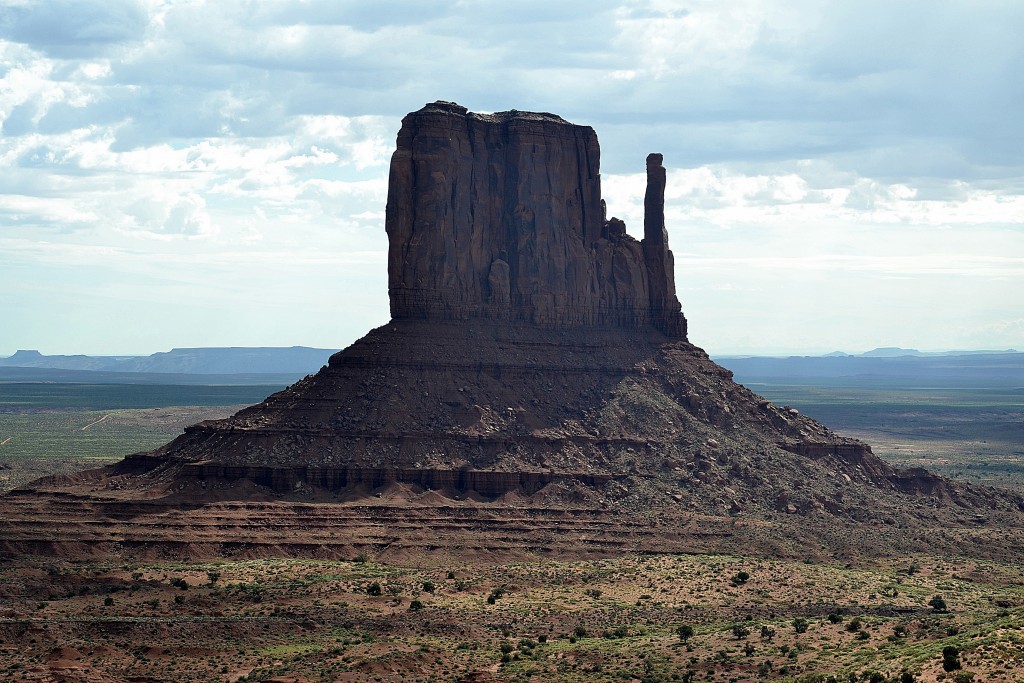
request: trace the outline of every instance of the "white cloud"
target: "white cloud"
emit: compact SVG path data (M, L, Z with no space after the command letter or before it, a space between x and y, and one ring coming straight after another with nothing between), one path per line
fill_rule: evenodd
M161 236L177 236L200 237L210 235L214 230L207 212L204 199L198 195L193 193L182 196L166 194L154 195L135 201L124 210L134 221L134 226L146 232Z
M23 223L48 224L71 227L93 224L98 218L97 214L82 209L73 202L65 199L6 194L0 196L0 217L11 224Z

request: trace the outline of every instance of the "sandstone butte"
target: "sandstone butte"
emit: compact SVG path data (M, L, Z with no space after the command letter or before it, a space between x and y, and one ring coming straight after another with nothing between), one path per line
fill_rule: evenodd
M631 238L621 220L608 216L601 195L599 145L594 131L551 114L511 111L486 116L452 103L436 102L404 117L391 164L386 216L391 321L337 354L319 372L225 420L198 423L169 444L97 470L39 480L0 499L0 551L8 557L34 555L191 558L290 555L346 558L363 551L383 559L426 562L445 554L474 557L606 555L627 552L721 551L806 557L857 557L943 550L1020 558L1024 499L1005 491L950 481L921 470L897 470L874 455L865 443L842 437L797 411L774 405L733 381L731 375L690 342L675 285L664 215L665 170L661 154L648 154L643 240Z

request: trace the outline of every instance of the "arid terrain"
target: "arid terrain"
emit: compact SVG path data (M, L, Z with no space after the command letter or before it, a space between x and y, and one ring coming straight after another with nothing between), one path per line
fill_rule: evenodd
M200 563L19 563L3 565L0 625L0 676L8 680L104 681L805 681L969 681L1020 681L1024 666L1024 587L1019 565L918 555L891 562L851 565L715 555L631 555L598 560L554 561L540 556L506 564L468 563L448 557L426 568L380 563L361 555L349 561L270 560ZM943 671L943 650L955 648L960 669Z
M84 409L52 404L44 408L33 406L0 412L0 491L5 492L47 475L71 473L115 462L128 454L155 447L177 436L186 427L199 421L226 417L244 406L239 405L217 406L188 406L172 405L150 408L122 408ZM0 385L0 402L3 398L8 385Z
M932 538L937 553L892 553L872 561L857 544L854 533L877 534L877 527L836 522L847 530L828 543L832 550L810 546L781 549L790 559L771 559L752 533L765 524L801 526L800 516L692 518L693 525L715 534L692 540L692 554L634 554L629 551L632 529L603 525L604 544L578 542L579 558L517 550L479 515L466 527L463 551L429 550L429 525L419 555L374 548L386 543L388 522L352 529L367 545L340 545L327 552L342 559L209 558L187 561L125 556L62 561L59 557L7 559L0 567L0 679L71 681L286 680L299 681L529 681L665 681L852 680L937 680L1020 681L1024 667L1024 575L1012 551L991 549L1005 560L974 559L957 552L961 532L941 528L891 529L894 539L911 534L919 545ZM52 405L40 413L21 412L22 435L50 431L47 443L58 453L79 450L91 431L132 451L196 420L234 412L234 407L75 410ZM300 513L226 506L220 524L240 523L231 514L247 516L249 534L276 535L282 541L305 541ZM964 443L979 435L956 419L935 430L941 412L900 423L909 447L931 459L939 456L922 431ZM14 466L0 473L45 474L72 471L82 460L43 456L5 459ZM846 397L847 415L834 407L830 419L854 423L865 414L899 415L900 392L889 405L880 391L863 406ZM201 531L170 511L156 522L171 536L201 540ZM510 499L503 515L518 514L535 527L538 546L556 534ZM954 472L971 472L975 454L968 449L950 449ZM957 647L962 670L942 671L942 650ZM379 490L381 503L410 495L408 487ZM62 512L53 508L40 522L59 525ZM928 603L939 594L949 610L937 613ZM349 525L361 514L354 508L346 519L339 509L338 524ZM681 625L694 628L685 644L676 631ZM117 536L117 525L107 524L96 532ZM865 431L857 435L878 440L887 433ZM797 619L806 620L806 633L796 633ZM787 401L807 400L807 390ZM474 501L461 502L469 515Z
M971 559L955 553L956 539L935 528L935 542L952 553L897 555L874 561L861 557L771 560L723 537L718 541L739 555L644 554L569 561L534 552L505 561L488 553L432 551L419 558L382 558L354 548L342 560L224 559L190 561L21 559L0 564L0 679L72 681L284 680L305 681L550 680L554 681L793 680L898 680L905 671L920 681L944 680L1019 681L1024 667L1024 576L1018 563ZM43 409L6 413L8 430L22 441L37 434L50 452L6 457L0 475L33 478L118 459L121 453L89 460L67 455L112 443L131 453L172 437L188 424L233 413L237 406L81 410L54 396ZM964 411L928 410L926 400L905 411L907 391L858 393L771 388L764 391L778 401L829 409L829 420L871 443L888 458L887 439L931 464L943 457L953 474L987 471L977 463L1009 461L1014 453L1004 447L995 458L963 446L937 451L934 439L1000 448L999 428L988 439L980 424L942 417ZM942 671L942 650L957 647L962 670ZM949 613L937 612L927 603L940 594ZM984 409L992 416L1016 409L1007 403ZM1003 483L1020 486L1012 470L1003 470ZM694 634L684 644L676 631L690 625ZM796 633L796 619L806 619L806 633ZM495 544L484 530L478 545ZM873 415L878 429L863 428ZM382 594L367 594L375 582Z

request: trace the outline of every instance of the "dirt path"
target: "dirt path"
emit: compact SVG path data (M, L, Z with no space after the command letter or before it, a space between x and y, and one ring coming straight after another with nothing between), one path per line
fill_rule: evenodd
M104 421L112 416L108 414L93 422L88 424L81 428L81 431L86 431L91 427Z

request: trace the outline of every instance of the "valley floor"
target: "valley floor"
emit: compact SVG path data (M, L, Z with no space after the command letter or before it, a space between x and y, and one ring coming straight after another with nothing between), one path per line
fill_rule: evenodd
M712 555L636 555L609 559L562 562L541 558L524 563L467 565L447 561L428 569L379 563L362 555L349 561L259 560L194 564L135 564L24 562L0 566L0 679L78 681L659 681L912 681L1024 681L1024 577L1018 564L924 556L859 567Z

